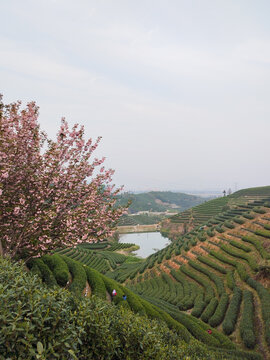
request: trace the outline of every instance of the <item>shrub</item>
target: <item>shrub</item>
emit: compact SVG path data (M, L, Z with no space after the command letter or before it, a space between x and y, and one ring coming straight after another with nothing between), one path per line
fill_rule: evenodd
M242 219L238 218L234 218L232 219L235 223L240 224L241 224L241 225L245 223L246 222Z
M231 240L230 242L230 246L231 245L246 252L250 252L252 250L251 248L244 245L245 244L240 243L240 241Z
M201 293L195 298L194 305L194 307L191 313L191 315L195 316L196 317L200 317L206 305L205 301L202 299L204 299L204 295L205 294Z
M221 249L228 253L228 254L233 256L237 258L241 258L247 261L250 266L252 270L257 271L258 269L258 265L256 261L253 257L246 254L229 246L222 244L221 247Z
M101 274L95 270L88 267L85 267L85 270L87 277L88 282L91 288L91 293L105 300L106 298L106 288L103 281Z
M260 283L251 278L248 278L247 281L248 285L255 289L259 296L261 303L262 312L262 316L264 321L265 333L265 338L268 345L269 347L270 345L270 294L268 290Z
M64 260L62 259L60 255L56 254L52 255L43 255L42 260L49 266L52 271L57 282L60 286L66 286L67 283L69 279L69 274L68 267Z
M69 288L70 291L75 293L78 296L82 295L82 293L86 285L87 277L84 268L81 264L70 258L66 256L62 256L67 265L69 270L72 275L72 282Z
M225 291L223 281L220 277L216 275L211 271L202 266L196 262L191 260L190 262L189 260L189 265L191 266L198 271L203 273L204 274L215 283L219 296L221 296Z
M206 232L209 237L213 237L215 234L216 233L212 230L210 229L209 228Z
M221 226L217 226L216 229L216 231L220 232L218 233L223 233L225 231Z
M202 321L207 322L208 322L209 319L214 313L218 304L218 299L216 298L212 298L207 306L203 312L201 318Z
M229 221L225 221L224 223L224 227L225 226L230 229L232 229L236 227L231 223Z
M255 218L254 216L248 213L247 214L243 214L243 218L244 217L247 219L251 220Z
M247 281L247 280L249 277L248 273L246 272L246 268L240 263L239 262L236 266L237 273L238 273L242 281Z
M229 299L228 294L224 293L223 293L220 299L217 307L214 314L213 315L209 320L209 324L214 327L218 326L223 320L227 309Z
M266 259L270 259L270 255L264 248L259 240L253 237L247 236L243 236L242 239L243 241L251 243L259 252L262 257L262 258Z
M214 295L214 291L209 281L206 280L200 276L200 275L193 271L189 269L186 265L182 265L181 267L181 271L199 283L204 287L206 295L205 297L205 301L208 303Z
M242 292L240 288L236 287L235 286L233 296L230 303L223 322L223 330L226 335L229 335L234 331L237 319L239 313L242 296Z
M253 208L253 211L260 214L264 214L267 212L263 209L257 208Z
M244 290L243 295L243 310L241 319L240 324L240 334L245 346L251 349L255 348L256 340L254 332L254 311L253 296L252 292L248 291L249 290Z
M64 360L111 359L118 360L127 359L131 360L156 359L164 360L188 358L192 359L213 357L213 352L209 351L205 346L194 341L187 344L161 320L151 320L133 313L127 309L115 307L97 298L77 298L67 291L58 287L53 289L47 287L35 276L31 276L24 271L23 265L13 264L8 260L0 258L0 319L5 319L5 326L1 326L0 359L32 360L36 359L45 360L59 359Z
M27 264L31 269L31 266L34 270L36 274L41 275L42 280L49 286L56 286L57 284L56 280L54 277L52 272L49 268L43 261L42 259L38 258L34 259L33 259Z
M270 238L270 231L266 230L255 230L255 234L258 235L268 238Z
M198 260L220 272L223 274L226 274L227 273L227 269L221 266L215 262L212 261L208 258L204 256L198 256L197 259Z
M233 290L235 286L234 271L229 271L226 276L227 284L228 288L232 290Z

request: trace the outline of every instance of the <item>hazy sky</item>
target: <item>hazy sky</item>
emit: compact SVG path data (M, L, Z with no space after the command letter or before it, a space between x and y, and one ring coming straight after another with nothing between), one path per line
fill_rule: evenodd
M114 180L117 185L125 184L125 190L164 189L196 190L234 188L236 183L239 188L264 185L270 185L270 169L268 157L270 153L270 0L200 0L169 0L165 1L151 0L96 0L0 0L0 91L4 96L4 103L19 100L28 101L35 100L40 107L40 125L53 138L64 115L70 124L77 122L85 125L87 135L95 138L100 135L104 137L97 153L107 158L106 165L116 170Z

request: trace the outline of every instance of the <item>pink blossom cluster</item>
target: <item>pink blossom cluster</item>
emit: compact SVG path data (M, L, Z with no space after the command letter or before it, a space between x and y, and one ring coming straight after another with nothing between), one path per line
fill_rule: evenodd
M62 119L61 126L55 141L50 140L45 133L41 131L38 122L38 108L34 102L28 104L26 108L21 110L21 102L3 105L0 98L0 239L4 253L11 256L26 257L36 256L61 246L73 246L83 241L94 242L101 241L114 234L116 221L126 211L126 207L115 207L116 195L122 190L111 184L114 171L110 169L106 170L103 165L105 158L99 159L92 157L101 139L100 137L95 141L84 139L84 129L77 124L70 130L66 120Z

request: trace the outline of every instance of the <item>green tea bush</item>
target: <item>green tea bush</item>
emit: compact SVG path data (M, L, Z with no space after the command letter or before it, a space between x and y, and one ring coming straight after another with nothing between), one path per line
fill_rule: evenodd
M198 271L204 274L211 280L215 283L219 297L220 296L225 292L223 281L222 279L211 271L207 269L203 266L196 262L191 260L190 262L189 260L189 265L191 266Z
M237 261L235 260L233 260L224 255L223 253L212 250L210 251L210 255L214 256L214 257L222 262L230 265L235 266L237 265Z
M217 307L214 314L213 315L209 320L209 324L214 327L218 326L223 320L228 306L229 298L228 294L224 293L223 293L220 299Z
M264 248L259 240L253 237L249 236L243 236L242 239L243 241L251 243L258 251L262 257L262 258L266 259L270 259L270 255Z
M264 214L267 212L263 209L257 208L253 208L253 211L260 214Z
M246 268L240 263L239 262L236 266L237 273L238 273L242 281L247 281L247 280L249 277L248 273L246 272Z
M232 222L226 221L224 222L224 226L230 229L232 229L236 227L231 223Z
M216 230L217 231L220 233L223 233L225 231L221 226L218 226L215 228Z
M209 237L213 237L215 234L215 233L212 229L208 229L206 232Z
M95 270L88 267L85 267L85 270L88 282L91 288L91 293L105 300L106 298L106 288L102 278L101 274Z
M244 214L243 213L243 217L245 217L247 219L251 220L255 218L254 216L248 213Z
M140 297L135 294L127 288L122 286L120 287L122 291L127 297L127 301L130 307L133 312L138 313L142 315L145 315L146 313L145 309L142 303Z
M115 304L119 304L123 302L123 297L124 293L121 286L115 280L107 278L106 276L102 275L102 279L106 288L106 289L110 295L112 295L112 291L115 289L117 293L117 295L115 296L113 296L112 302Z
M259 296L261 302L262 316L264 321L265 333L265 338L268 345L269 347L270 345L270 294L269 292L262 284L251 278L248 278L247 281L248 285L255 289Z
M225 274L227 273L227 269L221 266L215 262L211 261L208 257L202 256L198 256L197 259L198 260L203 263L218 271L223 274Z
M252 270L257 271L258 269L258 265L256 261L253 257L231 247L223 244L221 245L221 249L228 253L228 254L237 258L241 258L247 261Z
M219 331L213 328L207 324L203 322L199 319L192 316L189 316L192 321L197 324L197 326L201 328L206 331L210 328L212 332L211 336L212 336L219 341L219 347L227 349L236 349L236 347L234 343L230 340L228 336L225 335Z
M206 280L198 274L190 269L185 265L182 265L181 267L181 271L196 281L204 287L206 296L205 297L205 301L208 303L211 299L211 298L215 296L214 290L213 289L209 281Z
M216 298L212 298L207 306L203 312L201 316L201 320L205 322L209 322L207 321L211 318L215 311L218 304L218 299Z
M69 290L79 296L81 295L86 285L87 277L85 271L84 266L70 258L66 256L62 256L67 265L69 270L72 275L72 282L70 286L69 285Z
M234 289L233 296L231 300L227 311L222 325L223 326L223 330L226 335L229 335L234 331L236 323L240 308L242 297L242 292L240 288L236 287Z
M52 287L57 285L57 282L52 272L46 264L45 264L41 258L35 258L28 262L27 266L30 268L33 268L36 274L41 275L42 280L49 286Z
M263 359L262 355L256 352L248 351L233 350L221 349L217 349L210 347L211 349L215 350L215 356L217 356L217 360L219 358L218 355L219 353L219 356L222 356L222 359L239 360L241 359L246 360L263 360Z
M125 359L134 360L158 359L165 360L182 359L187 358L191 359L214 358L214 352L209 350L203 345L193 340L188 344L181 340L177 332L170 330L164 322L159 320L151 320L133 313L127 309L115 307L96 297L90 298L76 298L68 291L58 287L53 289L46 286L35 276L30 273L26 273L22 264L12 264L9 260L0 258L0 321L5 321L5 325L1 326L0 347L0 359L33 360L52 360L56 359L67 360L79 360L96 359L121 360Z
M232 219L235 223L240 224L241 224L241 225L245 223L246 222L242 219L238 218L234 218Z
M216 338L208 334L206 330L205 330L201 327L194 321L193 321L192 317L180 312L174 312L169 314L171 315L171 316L185 326L188 330L194 337L200 341L201 341L207 345L219 347L220 343Z
M250 349L254 348L256 343L256 339L254 331L254 311L253 296L252 292L248 291L249 290L244 290L243 295L243 310L241 319L240 324L240 334L245 346Z
M227 285L229 289L233 290L235 286L234 271L229 271L226 276Z
M184 274L180 271L182 270L175 271L177 270L171 270L171 274L182 286L184 295L178 303L178 305L181 310L185 310L189 309L194 305L194 301L191 295L192 294L192 290L191 285L186 279Z
M230 241L230 245L231 245L246 252L251 252L252 249L241 243L239 241L232 240Z
M200 293L195 299L194 303L194 307L191 313L191 315L195 316L196 317L200 317L206 305L206 302L204 300L204 294L202 293Z
M268 238L270 238L270 231L266 230L255 230L255 234L258 235Z
M60 255L56 254L52 255L44 255L42 258L43 262L49 266L49 267L52 271L57 282L60 286L66 286L67 283L69 279L69 272L67 264L65 262Z

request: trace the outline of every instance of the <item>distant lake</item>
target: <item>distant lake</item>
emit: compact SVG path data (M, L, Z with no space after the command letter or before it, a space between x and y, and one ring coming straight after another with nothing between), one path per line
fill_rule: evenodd
M172 242L167 238L163 237L159 232L148 232L144 233L136 233L124 234L120 235L119 243L133 243L140 246L140 249L135 252L134 253L140 257L145 258L159 250L160 250L170 244Z

